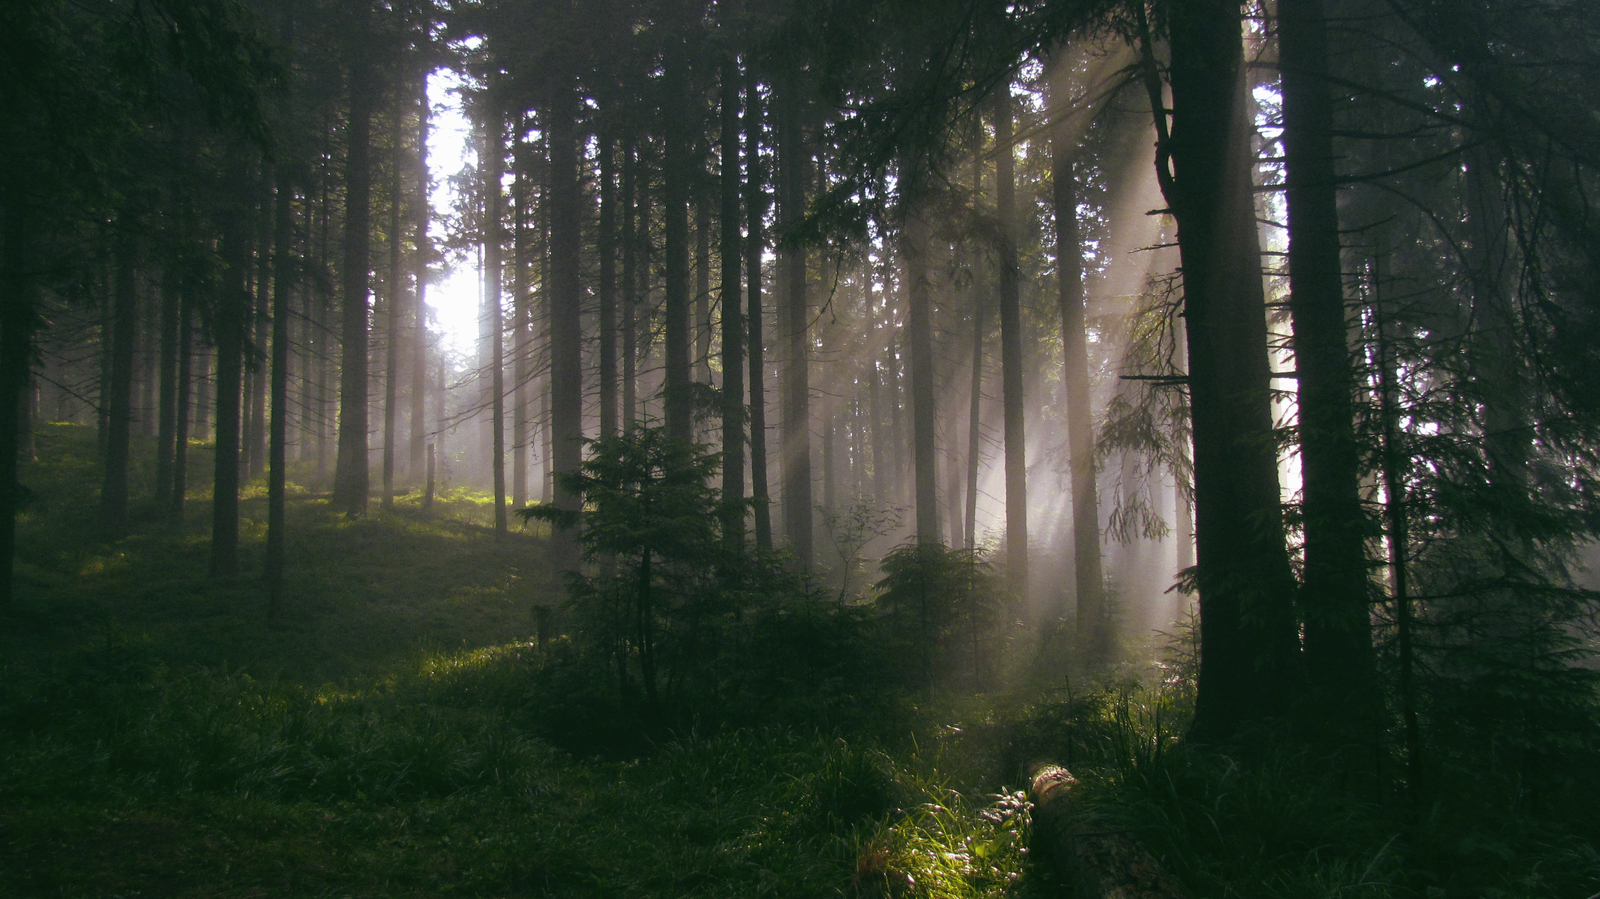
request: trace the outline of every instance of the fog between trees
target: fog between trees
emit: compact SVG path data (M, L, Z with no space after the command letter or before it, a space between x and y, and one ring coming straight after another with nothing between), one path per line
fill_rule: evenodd
M239 491L264 475L274 504L268 582L281 583L286 484L322 491L349 516L380 514L400 495L466 487L491 493L495 533L520 526L507 512L534 505L577 513L581 467L602 440L652 429L715 450L717 539L731 556L775 549L839 604L873 603L874 562L902 544L970 550L995 567L986 640L1013 656L987 678L1041 656L1050 670L1095 671L1152 661L1156 638L1198 612L1197 736L1224 739L1313 701L1342 729L1396 721L1408 760L1420 759L1460 685L1508 671L1561 682L1594 606L1570 577L1595 529L1595 173L1594 12L1584 5L1280 0L1275 4L969 3L229 3L195 0L84 5L24 0L0 15L5 70L1 353L7 486L35 421L76 422L101 435L105 534L212 494L211 573L237 577ZM449 353L425 300L449 269L473 271L481 284L478 340L467 357ZM474 132L465 168L446 172L428 155L432 101L463 110ZM158 476L148 497L128 485L132 435L154 437ZM13 529L28 495L6 486L4 591L10 603ZM554 531L551 566L578 570L581 537ZM192 471L185 453L191 441L215 441L215 470ZM426 85L448 69L461 90L430 98ZM446 178L455 205L435 210L426 198ZM553 627L599 626L558 610Z

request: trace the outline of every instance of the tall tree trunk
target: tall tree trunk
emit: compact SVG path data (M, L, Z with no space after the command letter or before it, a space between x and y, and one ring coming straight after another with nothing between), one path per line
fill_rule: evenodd
M1175 218L1182 266L1193 428L1197 555L1201 618L1201 650L1193 736L1206 740L1230 740L1250 721L1282 713L1291 697L1297 671L1298 642L1292 604L1295 585L1285 546L1270 402L1266 324L1252 180L1251 135L1244 76L1240 7L1237 0L1194 0L1171 8L1172 129L1169 138L1158 82L1151 94L1158 132L1157 175Z
M369 329L368 286L370 230L370 123L373 95L371 68L364 51L357 51L350 74L350 103L346 165L346 199L341 336L342 345L337 457L332 506L348 515L363 515L367 510L370 472L368 463ZM367 15L362 2L357 34L365 37Z
M695 378L700 384L712 384L711 354L712 332L710 294L710 213L706 190L697 192L694 201L694 225L696 237L694 266L695 270L694 298L695 312Z
M721 270L720 291L722 370L723 374L721 422L722 438L722 529L728 550L738 552L743 549L745 512L744 503L744 349L745 325L742 313L740 223L739 69L737 59L731 54L722 61L720 109L720 248Z
M969 402L965 510L964 528L967 549L976 549L976 511L982 451L982 384L984 353L986 297L976 272L973 277L972 293L974 310L971 381ZM974 260L974 267L982 265L981 257Z
M602 137L600 145L600 209L597 245L599 256L599 345L598 349L600 410L599 424L601 437L615 436L618 428L617 406L618 396L616 281L615 260L617 241L615 182L615 143L608 135Z
M545 144L546 172L546 202L541 204L542 212L539 223L539 259L543 317L546 323L545 353L540 361L546 369L546 375L538 392L541 404L538 419L543 422L542 433L543 445L539 467L542 501L548 503L554 502L554 433L552 395L554 376L550 368L554 357L550 343L553 333L552 311L553 307L552 293L553 287L551 232L553 193L548 151L549 141L547 137Z
M238 531L243 358L250 303L246 282L250 257L247 239L249 208L243 201L225 211L221 230L222 288L214 315L216 358L214 465L210 573L214 578L230 578L238 573ZM242 182L242 164L229 165L235 176L231 181Z
M755 542L760 550L769 552L773 549L767 459L764 344L762 334L763 313L762 306L761 259L765 246L763 226L767 206L760 167L761 114L758 78L752 65L746 71L745 146L746 263L749 394L749 423L752 494Z
M688 441L692 438L692 414L690 338L688 217L689 213L689 184L693 176L693 161L690 155L691 136L687 130L688 102L683 93L688 76L684 48L679 47L668 51L665 83L670 94L665 106L666 125L662 196L665 243L665 290L664 305L665 375L664 398L666 431L673 439Z
M780 211L786 234L778 255L778 267L783 286L785 365L781 408L784 524L789 545L801 569L809 569L813 561L812 474L809 408L809 378L807 268L807 249L793 241L792 231L804 216L809 155L801 120L803 102L797 73L792 72L779 94L779 151L781 194Z
M941 543L937 498L935 394L932 336L932 302L928 258L930 246L929 226L918 212L907 212L903 225L902 250L905 260L905 281L907 297L906 339L911 365L912 421L913 432L912 449L915 486L916 531L918 544L931 545Z
M35 258L36 222L26 211L21 196L24 187L17 172L0 173L0 257L0 408L16 410L28 382L33 349L33 336L37 326L38 287L37 276L25 266ZM17 415L0 416L0 612L10 612L14 601L14 586L16 519L24 493L18 479L19 442Z
M501 298L504 206L504 198L501 184L504 158L504 127L498 110L489 110L483 128L483 158L485 205L484 253L485 265L485 297L490 345L491 468L495 503L494 530L497 538L503 538L508 528L506 501L504 411L504 330Z
M267 460L266 408L268 374L262 349L268 344L269 316L269 270L272 232L268 218L272 213L269 195L270 189L264 179L257 184L257 212L252 218L252 241L256 258L252 270L255 274L255 282L251 291L252 301L251 329L254 335L253 346L247 349L248 397L246 471L251 479L265 473Z
M130 222L119 220L118 226L130 232L118 237L115 248L115 281L113 301L109 378L102 399L107 408L106 446L100 508L102 526L112 535L120 535L126 523L128 496L128 475L132 417L133 370L137 322L137 253L132 233L138 229ZM12 419L16 406L15 401L7 407Z
M274 210L274 260L272 284L271 401L268 479L268 526L264 575L269 591L268 617L276 618L281 610L285 561L286 531L285 524L289 341L289 294L293 276L291 203L293 188L281 166L278 172Z
M160 292L159 351L156 476L154 498L157 508L164 509L170 506L173 482L173 463L176 446L176 393L179 310L179 295L173 275L164 277Z
M969 400L964 532L969 550L977 548L976 525L976 512L982 449L982 388L987 302L983 276L984 262L983 253L973 253L971 277L969 288L974 313L971 380ZM983 177L982 146L980 141L972 161L973 214L976 219L980 211L980 199L983 195Z
M577 123L578 105L575 84L559 86L549 107L548 126L550 181L550 249L549 332L551 393L552 461L555 474L577 475L581 462L582 413L581 324L581 215ZM557 507L576 510L579 498L558 484L554 496ZM558 568L577 564L570 544L557 549Z
M513 192L513 337L513 415L511 501L513 508L523 508L529 498L527 485L532 365L530 355L532 351L530 336L532 319L530 288L528 275L532 252L529 230L530 205L532 201L526 143L520 136L514 139L513 162L515 177Z
M1332 139L1332 101L1327 68L1327 39L1321 0L1279 0L1279 16L1289 233L1290 308L1293 320L1303 491L1304 571L1301 591L1306 663L1313 687L1334 713L1355 714L1372 703L1372 640L1367 593L1366 522L1360 498L1360 458L1353 425L1354 376L1348 350Z
M621 393L621 415L623 432L632 431L636 420L637 331L636 310L640 297L638 268L639 248L639 235L636 229L636 174L638 166L636 151L631 140L624 144L623 155L622 188L623 223L622 228L623 256L622 260Z
M188 474L188 446L190 434L191 393L193 381L193 302L187 282L180 282L180 310L179 314L173 456L171 493L166 511L175 523L181 524L186 497Z
M1052 172L1060 319L1063 348L1063 382L1067 405L1070 490L1073 517L1077 644L1086 664L1094 668L1110 662L1110 634L1104 605L1093 422L1087 348L1087 321L1082 266L1083 251L1077 218L1078 194L1072 163L1073 149L1067 129L1058 127L1052 139Z
M395 157L389 185L389 247L386 322L384 330L385 368L383 424L384 430L382 460L382 508L387 511L393 508L395 479L399 381L406 288L402 260L401 222L402 180L399 163L402 140L402 115L398 104L392 113L391 150Z
M427 345L426 310L425 302L431 245L427 233L431 210L427 148L430 118L430 107L427 95L427 74L425 66L418 83L417 168L415 174L416 205L414 209L415 281L415 298L412 306L411 349L413 356L411 365L410 436L408 472L414 483L423 470L426 444Z
M1006 578L1013 595L1026 597L1028 589L1028 534L1023 362L1020 305L1020 281L1014 172L1013 115L1009 79L1000 87L995 115L996 146L997 214L1000 238L999 299L1006 496Z
M328 471L330 432L334 419L333 397L331 386L333 363L333 337L331 274L331 206L328 183L332 177L323 177L319 199L317 261L318 270L328 276L317 280L315 301L311 306L317 341L315 387L315 457L318 480L325 484ZM332 150L330 146L327 151L331 156Z

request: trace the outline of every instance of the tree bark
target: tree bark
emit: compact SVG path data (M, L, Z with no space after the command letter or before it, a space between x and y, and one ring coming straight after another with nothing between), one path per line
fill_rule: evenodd
M191 396L193 380L193 302L187 282L180 282L179 313L173 459L172 466L172 486L167 511L174 523L181 523L187 491Z
M158 510L170 507L173 484L173 466L176 447L176 384L178 364L179 294L173 275L163 279L160 295L159 346L159 363L157 395L158 412L156 471L154 501Z
M250 294L252 299L250 328L254 336L253 346L247 348L248 397L246 425L245 473L248 478L260 476L267 471L267 444L266 405L268 390L268 374L262 349L268 344L269 318L269 270L272 248L270 189L264 179L256 183L256 214L251 217L253 225L251 239L256 259L252 267L255 277Z
M597 241L599 256L599 345L598 349L600 410L599 424L601 437L615 436L618 429L618 382L616 286L615 260L617 240L615 181L615 143L607 135L600 139L600 211Z
M928 271L929 226L918 212L910 212L905 215L902 240L908 308L906 323L906 338L911 364L912 422L913 432L912 449L915 485L916 530L918 543L928 545L941 543L937 496L935 395L932 337L932 304L930 278Z
M1072 793L1078 782L1065 768L1044 764L1032 776L1028 799L1034 804L1034 846L1052 859L1059 874L1070 884L1076 899L1181 899L1185 894L1139 839L1124 830L1109 830L1074 807Z
M352 516L366 514L370 477L368 461L369 331L368 286L370 230L370 122L373 99L370 63L358 48L350 74L350 103L346 168L346 199L341 336L341 361L337 459L332 504L335 509ZM357 34L365 36L367 15L362 2Z
M797 74L792 73L779 95L779 155L782 195L780 211L786 234L778 254L778 269L783 282L785 364L781 411L784 521L787 540L801 570L809 570L813 559L812 472L809 409L809 372L807 270L806 249L795 242L789 229L796 227L804 215L809 153L801 124L802 104Z
M530 433L530 408L532 368L532 316L529 276L530 257L533 253L529 224L532 200L527 144L520 136L513 139L513 167L515 174L513 193L513 326L513 386L511 392L513 407L511 502L513 508L522 508L528 502L528 472Z
M425 302L431 245L427 233L431 210L427 148L430 118L430 108L427 95L427 74L425 70L419 79L418 94L417 168L415 173L416 205L414 209L414 245L415 295L412 309L411 346L410 439L408 465L409 476L414 484L423 469L426 446L427 345L426 308Z
M221 230L222 286L214 316L216 354L215 415L215 436L210 573L213 578L230 578L237 574L241 422L241 403L243 356L250 300L246 287L247 268L250 260L247 238L249 208L242 202L225 211ZM235 184L243 180L241 164L230 165Z
M393 510L399 406L398 388L400 373L402 322L405 305L405 277L402 267L401 232L402 178L398 163L402 140L401 111L398 105L393 112L390 148L396 159L390 180L389 255L385 336L384 429L382 463L382 509Z
M269 593L268 617L276 618L281 611L285 562L286 528L285 523L289 340L289 296L293 275L291 202L293 188L285 172L278 172L274 210L274 260L272 286L271 400L268 478L268 526L264 575Z
M1236 0L1193 0L1173 7L1171 26L1172 130L1168 138L1159 87L1152 97L1161 144L1157 154L1158 176L1176 221L1182 269L1193 425L1197 558L1201 616L1201 653L1193 736L1203 740L1230 741L1251 721L1282 714L1292 696L1298 670L1298 643L1292 603L1295 587L1284 540L1270 399L1266 324L1252 180L1251 135L1244 76L1240 7Z
M554 473L577 475L581 463L582 413L581 325L581 234L580 179L576 126L578 100L575 85L562 85L552 98L547 117L550 174L549 233L551 281L549 295L552 459ZM562 509L578 509L579 498L557 483L554 496L555 504ZM577 563L570 541L557 548L557 568Z
M638 267L640 234L637 225L636 182L638 165L637 152L631 140L623 145L622 195L623 219L622 232L623 251L622 258L621 361L621 426L624 433L632 430L637 418L636 402L637 330L636 311L640 296Z
M33 352L33 338L37 325L38 283L35 274L24 267L24 260L33 260L36 222L26 212L21 195L23 187L16 172L0 173L4 194L0 196L0 313L0 408L16 410L27 384ZM14 587L16 518L25 493L18 479L19 437L16 415L0 417L0 612L10 612L14 602Z
M721 272L720 286L722 373L722 525L725 544L731 552L741 552L744 542L744 424L744 355L745 325L742 310L740 253L739 70L737 59L731 55L722 60L720 111L720 246Z
M694 202L695 255L694 262L695 275L694 292L695 320L695 360L696 382L712 385L711 353L712 349L712 331L710 295L710 222L709 201L704 190L697 192Z
M106 443L103 480L100 501L101 524L110 535L120 535L126 524L128 496L128 475L132 417L133 368L137 323L137 252L131 232L136 230L134 223L119 220L118 225L131 233L119 235L115 247L115 280L113 297L109 379L105 386L102 401L107 410ZM16 406L14 401L7 407L13 419Z
M1014 171L1013 112L1009 78L1000 86L995 114L996 146L997 214L1000 238L999 302L1006 495L1006 579L1012 594L1020 598L1028 594L1028 539L1026 452L1019 270Z
M1304 571L1301 591L1306 661L1313 688L1334 712L1350 715L1371 704L1373 652L1368 600L1365 515L1360 500L1360 461L1353 421L1354 376L1348 350L1332 138L1333 113L1327 66L1327 40L1321 0L1281 0L1278 4L1289 232L1288 258L1303 486Z
M754 535L757 548L768 553L773 549L768 478L764 344L762 333L762 254L765 248L763 228L767 204L760 165L761 113L758 78L753 66L747 66L745 87L746 103L744 120L745 142L746 279L748 287L746 323L748 334L749 428Z
M504 127L499 110L491 109L486 112L483 127L484 215L485 303L490 344L490 389L491 441L490 460L495 504L494 532L497 539L503 539L509 529L506 502L505 442L504 326L502 306L504 197L501 184L504 161Z
M668 51L665 82L669 95L665 105L665 123L662 197L665 240L665 292L664 303L665 377L664 394L666 431L674 439L686 441L692 439L692 412L690 338L688 217L689 213L689 183L694 173L690 149L692 138L687 129L688 103L682 92L688 76L684 48L676 47Z
M1110 661L1110 635L1104 605L1093 425L1087 347L1087 327L1082 265L1083 248L1077 219L1078 193L1071 160L1072 152L1065 129L1058 129L1052 142L1052 172L1061 337L1063 345L1063 381L1067 405L1070 491L1073 516L1077 643L1086 663L1095 668Z

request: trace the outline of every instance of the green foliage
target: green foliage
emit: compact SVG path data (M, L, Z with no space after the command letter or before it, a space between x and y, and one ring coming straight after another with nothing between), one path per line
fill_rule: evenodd
M611 554L634 560L652 555L669 562L704 561L717 537L715 514L719 492L707 483L719 470L720 456L700 446L671 439L663 428L640 428L625 434L586 442L591 452L578 473L557 472L556 479L563 490L582 499L582 512L541 505L518 511L524 518L548 521L562 528L576 528L588 562L602 562Z
M528 692L550 661L527 643L426 657L410 673L314 689L214 671L169 669L158 660L162 647L147 640L115 637L6 684L0 695L0 849L11 895L105 895L132 891L241 896L267 890L279 895L421 896L425 895L742 896L756 890L778 895L870 894L878 883L900 896L1001 896L1022 870L1027 816L1013 794L967 798L939 771L950 759L786 727L741 729L710 737L684 736L620 761L569 758L530 733L540 710Z
M1007 601L989 562L976 550L946 548L941 544L907 543L892 550L881 562L882 578L877 585L882 629L881 638L897 648L916 669L903 671L901 675L926 687L933 684L936 671L959 670L975 684L994 678L1000 637L995 631Z

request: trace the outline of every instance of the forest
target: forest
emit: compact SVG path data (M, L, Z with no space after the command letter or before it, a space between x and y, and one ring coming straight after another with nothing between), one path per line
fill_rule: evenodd
M0 567L0 893L13 896L221 896L1506 897L1600 897L1600 404L1600 4L1574 0L6 0L0 4Z

